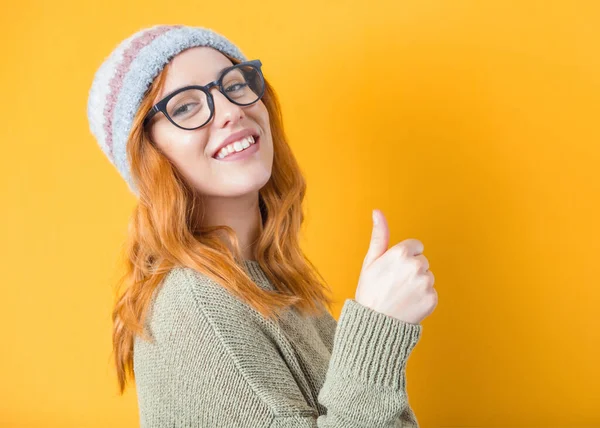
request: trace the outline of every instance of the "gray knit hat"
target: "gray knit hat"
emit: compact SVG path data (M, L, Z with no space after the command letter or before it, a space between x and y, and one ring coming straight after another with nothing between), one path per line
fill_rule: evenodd
M97 140L102 150L124 179L133 193L139 197L139 192L132 180L130 166L127 158L126 145L133 121L146 91L156 76L173 57L184 50L192 47L209 46L241 61L247 61L241 50L223 36L207 28L178 25L157 25L139 31L122 41L104 61L95 74L88 97L87 114L91 132Z

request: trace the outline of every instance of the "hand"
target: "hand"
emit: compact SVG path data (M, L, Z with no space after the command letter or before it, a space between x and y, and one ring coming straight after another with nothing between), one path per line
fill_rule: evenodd
M395 245L388 249L389 229L385 217L381 211L373 210L373 216L374 224L369 248L364 260L355 296L357 302L372 309L408 323L418 324L425 318L432 313L437 304L437 291L433 288L434 280L434 274L429 270L429 262L423 254L424 246L418 239L407 239Z

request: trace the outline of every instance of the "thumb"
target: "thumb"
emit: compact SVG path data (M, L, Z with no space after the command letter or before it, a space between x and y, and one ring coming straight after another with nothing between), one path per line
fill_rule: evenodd
M373 212L373 228L369 247L363 263L364 266L369 265L386 252L388 248L389 238L389 228L385 217L380 210L375 209Z

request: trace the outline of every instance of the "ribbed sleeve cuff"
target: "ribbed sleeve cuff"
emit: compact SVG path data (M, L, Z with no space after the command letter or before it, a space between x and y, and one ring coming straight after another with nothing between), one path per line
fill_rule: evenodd
M359 303L353 299L346 299L339 318L334 338L334 342L329 368L342 377L362 381L395 389L406 388L404 373L408 357L421 336L422 325L408 323L371 309Z

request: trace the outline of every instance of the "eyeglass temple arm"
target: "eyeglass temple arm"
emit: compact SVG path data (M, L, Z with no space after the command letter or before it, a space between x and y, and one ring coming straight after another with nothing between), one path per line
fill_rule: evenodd
M147 114L144 120L144 124L147 124L152 117L158 112L159 112L157 105L154 105L150 111Z

